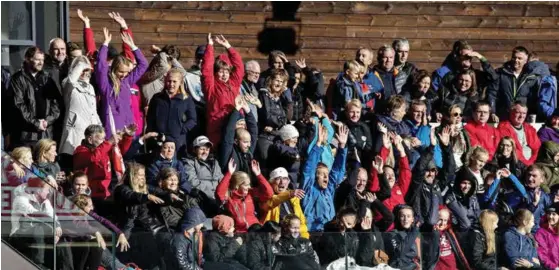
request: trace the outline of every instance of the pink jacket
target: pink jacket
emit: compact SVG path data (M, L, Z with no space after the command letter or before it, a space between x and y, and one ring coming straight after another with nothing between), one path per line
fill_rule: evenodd
M542 220L543 225L538 230L535 235L535 239L537 243L537 250L540 261L542 265L547 269L555 269L559 267L559 236L557 231L549 226L545 217Z

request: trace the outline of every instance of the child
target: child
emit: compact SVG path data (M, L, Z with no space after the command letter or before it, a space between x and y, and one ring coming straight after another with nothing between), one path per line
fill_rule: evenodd
M317 143L310 152L308 159L303 170L303 179L302 188L306 194L303 200L303 207L307 220L307 226L310 231L322 231L324 228L324 224L331 220L335 215L334 204L333 200L336 187L342 182L345 172L345 163L347 155L347 150L346 145L349 132L346 126L342 126L339 132L336 136L339 143L339 148L331 172L325 165L318 162L323 150L320 146L326 141L326 132L321 127L318 137Z
M317 254L313 249L312 244L308 239L301 237L301 233L300 229L301 225L301 220L295 215L291 214L286 216L282 223L282 235L279 241L273 245L272 251L276 256L275 264L277 269L319 269L319 260Z
M255 205L254 200L256 197L260 201L266 201L271 199L273 195L273 190L268 182L261 173L259 164L254 159L251 164L252 170L258 180L258 184L257 188L252 189L250 178L247 173L240 171L235 172L237 165L231 158L228 165L228 171L222 180L218 185L216 191L216 197L232 215L235 221L235 227L236 231L243 233L248 231L248 228L254 224L259 222L255 214Z
M336 80L336 90L333 94L333 104L332 119L337 120L339 115L344 109L346 103L355 98L360 100L363 104L367 104L371 100L375 98L376 96L372 89L366 94L364 94L360 83L360 74L362 70L362 66L355 60L351 60L344 64L344 74Z
M181 227L181 232L175 234L171 242L172 247L175 258L170 261L173 266L169 269L186 269L201 270L203 262L203 234L201 230L206 219L204 214L201 209L197 207L193 207L186 211Z

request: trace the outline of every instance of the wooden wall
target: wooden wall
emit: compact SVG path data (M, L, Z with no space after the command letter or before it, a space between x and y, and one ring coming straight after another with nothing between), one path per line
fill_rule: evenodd
M284 26L293 25L297 31L300 49L296 55L288 58L305 57L308 64L321 68L328 79L341 70L344 61L353 58L357 47L366 46L375 49L399 37L407 37L411 43L410 61L425 69L433 70L440 66L456 39L465 39L478 51L485 56L497 67L507 60L513 47L521 45L537 52L541 59L554 67L559 60L559 2L429 2L302 2L296 16L301 23L279 23ZM102 26L108 26L114 34L119 28L106 14L110 11L120 12L134 33L136 44L151 58L148 48L153 44L160 46L171 43L180 46L183 64L190 66L196 45L204 44L208 32L224 34L231 44L239 50L244 60L255 59L260 60L263 70L267 68L266 55L258 53L258 33L263 30L265 20L272 17L272 6L270 2L165 2L143 1L120 2L114 1L94 1L78 2L70 1L71 14L70 23L72 41L82 42L82 24L74 11L79 8L90 18L98 46L102 41ZM120 46L121 40L113 35L114 44Z

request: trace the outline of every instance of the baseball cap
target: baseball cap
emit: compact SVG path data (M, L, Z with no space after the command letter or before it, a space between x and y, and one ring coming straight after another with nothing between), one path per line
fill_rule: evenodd
M272 180L281 177L289 177L288 173L286 169L282 167L281 167L274 169L270 174L270 180Z
M200 136L194 139L196 140L193 141L193 145L194 147L198 147L203 146L209 144L211 148L213 145L210 141L206 136Z

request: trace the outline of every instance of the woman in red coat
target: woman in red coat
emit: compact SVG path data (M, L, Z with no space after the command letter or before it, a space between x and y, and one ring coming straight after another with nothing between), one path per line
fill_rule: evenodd
M242 59L238 52L232 48L228 41L221 35L212 39L211 32L208 35L208 42L202 64L202 82L204 95L206 99L207 123L207 135L210 141L214 142L217 146L221 139L221 130L224 124L225 118L234 110L235 99L240 93L240 87L244 74L244 69ZM217 60L214 57L214 40L227 49L227 55L223 54L219 56Z

